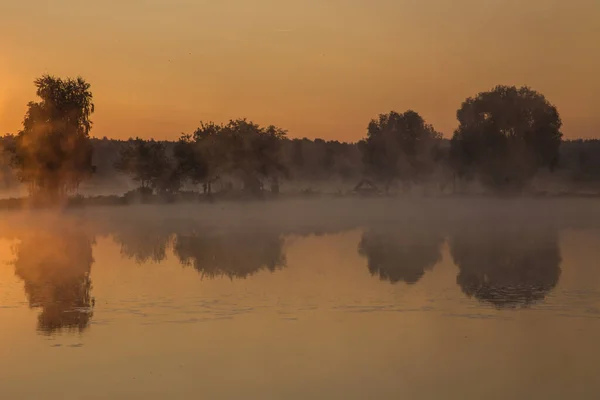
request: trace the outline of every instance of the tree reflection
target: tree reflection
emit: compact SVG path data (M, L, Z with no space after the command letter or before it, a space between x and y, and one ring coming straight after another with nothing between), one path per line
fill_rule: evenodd
M38 330L45 334L50 334L64 330L83 332L88 326L92 316L93 300L90 293L91 289L90 271L93 262L92 251L93 240L80 232L65 229L58 231L36 231L22 236L19 244L15 248L15 259L14 263L16 275L24 281L24 286L30 307L41 309L38 319Z
M466 295L491 304L498 308L511 308L527 306L544 299L549 292L557 285L561 272L561 256L556 231L514 227L498 227L497 225L493 228L464 231L454 236L450 243L451 256L460 271L457 277L457 283Z
M120 227L112 233L113 240L120 246L121 255L135 261L140 264L151 262L160 262L166 260L167 251L172 235L171 231L163 226L155 226L143 223L137 222L132 224L128 224L124 227Z
M374 275L379 276L381 280L385 280L392 283L403 282L410 284L416 284L427 271L432 269L441 259L441 246L444 240L443 235L435 229L419 228L412 229L408 227L397 227L393 228L368 229L363 235L359 247L359 254L367 258L369 271Z
M270 232L244 231L222 234L212 233L201 233L181 234L177 235L174 244L174 252L182 264L193 266L202 276L211 278L225 276L231 278L246 278L261 270L267 270L272 272L286 266L286 260L283 248L283 237L278 233Z

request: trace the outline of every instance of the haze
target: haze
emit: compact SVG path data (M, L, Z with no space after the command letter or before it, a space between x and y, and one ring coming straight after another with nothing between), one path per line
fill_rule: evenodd
M528 85L545 94L559 109L563 118L565 138L595 138L600 131L600 120L594 95L600 94L600 27L600 2L593 0L560 1L556 0L371 0L312 0L292 1L270 0L170 0L80 2L72 0L60 0L52 2L4 0L0 8L0 133L18 131L28 102L35 98L33 79L45 72L62 76L82 75L92 84L96 105L94 136L176 139L182 131L191 132L201 120L225 121L231 118L248 117L261 124L272 123L289 130L290 136L355 141L363 136L370 117L391 110L415 109L448 138L456 126L455 112L465 98L499 84Z

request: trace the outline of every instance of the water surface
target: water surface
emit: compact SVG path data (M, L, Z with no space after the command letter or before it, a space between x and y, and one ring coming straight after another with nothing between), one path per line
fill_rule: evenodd
M259 215L225 205L220 215L235 215L239 223L222 223L201 212L147 209L137 212L69 213L57 216L23 215L5 219L0 246L0 391L6 399L177 399L200 398L223 399L370 399L476 399L485 398L596 399L600 386L596 378L600 361L600 271L595 263L600 257L600 229L580 220L511 218L492 213L448 221L399 216L395 218L339 218L334 221L313 216L287 220L272 210Z

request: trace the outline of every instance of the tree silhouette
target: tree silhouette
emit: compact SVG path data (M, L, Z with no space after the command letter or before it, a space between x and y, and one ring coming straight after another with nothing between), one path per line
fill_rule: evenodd
M433 171L436 152L441 136L431 125L426 124L423 118L416 112L410 110L400 115L393 111L388 114L381 114L378 119L372 120L368 127L367 138L359 143L363 153L363 161L369 173L385 183L387 190L394 179L399 179L406 185L413 181L417 181Z
M176 164L176 169L179 173L182 180L185 179L190 181L194 184L204 183L203 184L205 194L211 191L211 181L209 178L209 168L207 158L202 155L199 146L194 142L192 140L190 135L183 135L175 145L173 151Z
M195 184L202 184L205 193L212 193L212 183L217 180L227 167L226 162L227 148L222 136L223 126L211 122L207 123L201 123L200 127L196 129L192 135L183 134L175 146L174 153L178 168L181 172L183 177Z
M559 280L561 272L561 256L556 232L550 229L534 228L515 226L508 227L498 223L494 223L485 228L464 229L450 239L450 248L452 257L459 270L457 283L466 295L499 308L511 308L528 306L544 299L549 292L555 287Z
M274 126L261 127L245 119L231 120L227 125L219 125L212 123L203 124L191 135L183 135L180 139L175 148L174 154L180 169L186 177L194 183L203 183L205 192L211 193L211 183L218 179L221 174L228 174L241 180L246 192L256 195L262 192L263 180L270 179L277 187L279 176L286 174L286 169L281 161L280 152L281 143L287 132Z
M55 201L70 191L76 189L83 179L87 178L94 170L92 163L92 148L89 141L89 135L92 125L90 117L94 110L90 85L82 78L64 79L46 75L34 81L40 101L28 103L22 129L16 136L9 149L12 156L12 164L16 169L20 180L28 184L31 194L49 201Z
M286 131L273 125L261 126L246 119L234 119L225 124L203 123L192 133L182 135L177 142L134 139L123 141L89 138L94 107L90 86L83 78L65 79L45 75L35 80L38 100L28 104L21 132L0 137L0 145L4 154L0 158L0 187L15 188L21 183L27 184L33 198L55 203L78 190L82 181L90 177L90 188L128 187L130 180L114 176L116 172L128 175L142 187L126 196L159 194L172 201L185 182L201 185L206 194L211 194L215 183L221 180L221 189L239 187L246 193L260 198L269 183L273 193L278 193L282 177L294 179L305 187L294 187L300 191L311 192L318 185L320 190L331 191L325 184L330 183L334 192L341 193L364 177L388 190L398 180L406 190L414 183L426 183L425 190L436 179L442 192L451 184L454 188L476 178L494 192L522 192L543 167L557 172L550 182L539 175L534 183L552 183L553 190L598 191L600 157L596 156L599 140L569 141L562 145L561 120L557 109L541 94L527 87L499 86L465 100L457 112L459 125L451 140L446 140L415 111L383 113L369 123L366 137L357 143L343 143L318 139L288 139ZM178 198L194 198L186 194Z
M596 139L588 139L586 140L576 140L566 141L561 144L560 153L560 166L566 173L566 178L573 184L580 184L584 183L593 184L600 181L600 140Z
M417 283L427 271L432 269L435 265L441 261L441 249L444 239L442 234L433 230L429 231L425 228L396 227L394 228L386 228L370 229L364 232L358 248L360 255L367 258L368 268L372 275L379 276L381 280L397 283L401 281L410 284Z
M144 140L137 138L124 143L121 148L119 158L115 164L117 171L130 175L134 180L140 183L142 189L153 190L162 188L163 181L171 178L172 166L166 152L166 147L164 143L159 142L152 140Z
M304 167L305 163L303 145L304 139L292 139L292 145L291 164L296 168L300 169Z
M543 95L527 87L520 88L504 86L498 86L491 91L481 93L473 98L468 98L456 113L460 124L451 141L451 150L454 168L462 176L469 174L478 175L481 181L489 187L499 190L521 190L540 167L554 168L557 164L562 134L560 130L562 123L557 110Z
M18 183L18 179L16 174L12 167L13 155L10 150L15 148L15 135L7 134L0 138L0 188L5 189L9 189L16 186Z
M330 180L355 182L364 172L361 152L356 143L345 143L337 141L325 141L321 139L310 140L306 138L302 139L281 140L282 162L289 177L296 180L319 182Z
M80 231L63 230L39 231L24 236L16 247L14 265L16 275L24 281L25 291L31 308L42 308L38 318L38 330L44 334L51 334L65 330L83 332L88 326L92 316L93 300L90 293L91 289L90 271L93 262L92 253L92 240Z
M231 278L246 278L261 270L267 270L273 272L286 266L286 260L283 251L283 239L279 234L268 232L244 232L221 234L204 233L177 234L174 244L174 252L182 264L192 266L204 277L212 278L224 276Z
M281 175L285 173L285 168L280 158L280 149L281 141L286 135L285 131L272 125L265 128L244 119L240 119L231 121L222 128L221 136L224 141L228 157L228 170L240 178L244 185L244 191L256 195L262 192L263 184L262 180L269 178L275 180Z

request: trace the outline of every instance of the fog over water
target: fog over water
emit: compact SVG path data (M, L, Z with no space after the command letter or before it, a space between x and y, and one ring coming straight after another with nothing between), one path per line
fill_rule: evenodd
M182 398L194 392L209 398L294 399L317 398L480 398L494 392L497 398L595 398L599 388L595 371L600 355L596 342L600 329L600 273L596 265L600 236L599 207L593 200L440 199L331 199L189 205L135 206L4 213L0 229L0 322L4 328L0 333L0 386L7 398L90 399ZM35 378L35 385L21 384Z

